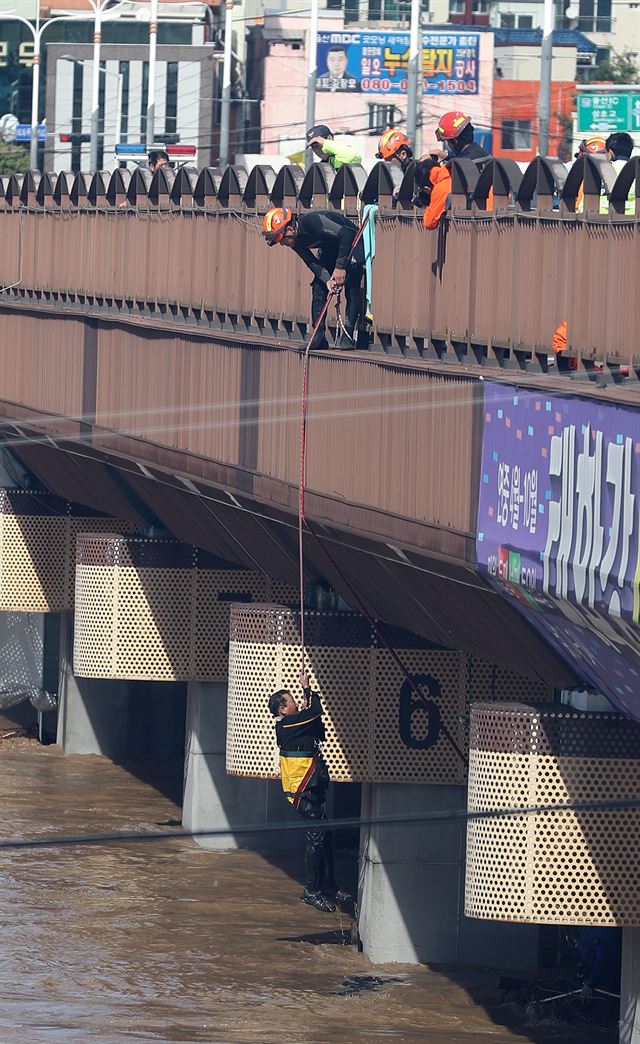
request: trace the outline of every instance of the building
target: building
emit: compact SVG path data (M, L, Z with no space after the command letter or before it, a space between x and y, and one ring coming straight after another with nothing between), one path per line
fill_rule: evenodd
M318 36L318 75L316 101L316 122L329 124L334 132L353 134L364 158L374 158L379 134L390 125L406 125L406 65L407 33L379 28L345 28L342 16L323 11ZM422 110L422 144L433 144L440 115L453 108L461 108L471 116L475 125L483 129L491 126L493 87L493 34L467 28L453 30L445 25L423 30L423 65L425 81ZM308 19L293 15L267 15L261 37L263 69L261 89L261 151L293 155L303 147L306 123L307 47Z

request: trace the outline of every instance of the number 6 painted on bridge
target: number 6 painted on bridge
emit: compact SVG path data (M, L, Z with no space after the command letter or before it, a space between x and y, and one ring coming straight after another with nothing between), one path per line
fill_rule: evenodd
M417 694L408 678L404 680L400 690L399 711L399 729L400 737L405 745L411 749L422 750L429 749L437 743L441 730L441 716L439 707L433 700ZM425 674L412 675L414 685L418 688L425 687L430 696L441 697L440 683L432 676ZM411 725L413 714L419 709L426 710L428 715L428 726L426 735L419 740L412 735Z

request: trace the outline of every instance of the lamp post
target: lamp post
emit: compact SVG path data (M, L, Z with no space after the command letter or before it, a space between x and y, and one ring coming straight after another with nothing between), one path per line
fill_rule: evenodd
M229 154L230 121L231 99L231 70L232 48L232 17L234 0L225 0L225 27L221 108L220 142L219 157L220 166L224 169L228 164Z
M418 103L418 96L422 102L422 76L421 50L419 45L421 4L419 0L412 0L411 7L410 40L407 86L407 133L412 142L414 149L417 149L416 139Z
M147 114L146 123L146 140L148 152L153 148L155 137L155 89L158 24L158 0L150 0L149 41L148 84Z
M311 0L311 6L307 45L308 49L308 68L307 91L306 120L306 130L310 129L315 123L316 84L317 80L317 45L319 0ZM311 149L305 149L305 166L308 171L313 162L313 153Z

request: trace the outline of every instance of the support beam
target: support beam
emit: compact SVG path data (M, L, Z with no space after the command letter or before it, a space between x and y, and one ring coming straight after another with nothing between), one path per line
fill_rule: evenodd
M505 970L525 971L536 968L538 963L538 929L534 926L469 920L463 916L464 862L464 829L459 823L458 824L363 827L361 833L359 888L359 932L364 951L373 963L438 963L493 966ZM362 817L371 817L436 812L466 808L465 787L399 784L362 784Z

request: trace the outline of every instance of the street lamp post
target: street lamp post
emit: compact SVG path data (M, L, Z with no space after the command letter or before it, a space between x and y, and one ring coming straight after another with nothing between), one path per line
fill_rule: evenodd
M147 114L146 123L146 135L147 151L153 149L155 138L155 87L158 26L158 0L150 0L149 43L148 84Z
M231 70L232 48L232 20L234 0L225 0L225 27L221 108L219 162L222 169L228 165L229 155L231 97Z

